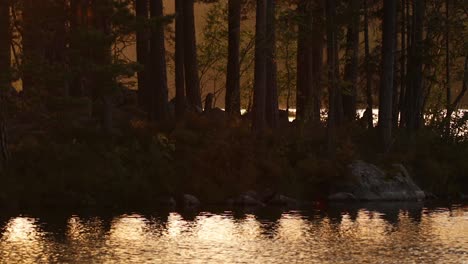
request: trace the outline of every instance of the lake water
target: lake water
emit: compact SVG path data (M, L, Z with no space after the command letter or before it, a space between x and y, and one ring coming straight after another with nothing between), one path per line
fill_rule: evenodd
M117 214L94 212L68 214L36 213L20 215L0 213L0 263L197 263L468 263L468 205L430 206L417 203L389 203L385 204L339 205L301 211L284 211L273 208L250 211L213 209L182 213L163 211Z

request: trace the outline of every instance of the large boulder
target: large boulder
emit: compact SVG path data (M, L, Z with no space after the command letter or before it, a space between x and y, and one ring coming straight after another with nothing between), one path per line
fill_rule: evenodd
M193 195L188 194L184 194L182 198L182 200L184 208L195 208L200 206L201 204L200 200L196 197Z
M349 170L352 177L352 181L339 187L338 186L339 192L329 196L329 200L350 200L373 201L417 201L425 199L425 193L416 185L403 165L399 164L393 164L391 170L387 172L372 164L361 161L356 161L349 165ZM345 199L345 197L349 197L349 199Z

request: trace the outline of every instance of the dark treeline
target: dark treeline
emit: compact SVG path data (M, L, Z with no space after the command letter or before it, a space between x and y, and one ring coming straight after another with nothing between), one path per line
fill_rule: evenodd
M410 142L424 131L431 131L450 144L461 142L467 137L459 132L467 124L468 116L454 116L463 101L468 88L467 11L465 1L393 0L235 0L217 1L173 0L174 14L164 13L166 0L0 0L0 161L5 168L11 156L9 148L16 149L19 135L14 133L22 123L35 123L18 118L28 111L36 113L59 106L62 115L75 110L98 121L100 130L108 135L115 135L121 119L120 105L135 99L135 109L125 112L128 121L139 120L166 132L196 115L217 118L216 99L223 94L225 110L222 114L226 129L239 122L248 126L252 138L261 139L285 127L301 134L324 132L325 147L319 149L332 159L338 155L349 130L378 135L376 152L387 154L400 147L402 142ZM196 5L202 3L212 6L204 30L205 39L197 40ZM216 71L224 77L220 89L208 93L202 80L210 72ZM124 51L136 44L136 61L128 60ZM291 124L285 121L295 106L297 119ZM378 125L374 128L373 108L378 108ZM12 88L12 83L21 83L19 93ZM256 25L252 35L246 34L252 23ZM172 89L176 92L173 101L169 96ZM205 44L210 35L216 41ZM366 109L362 117L358 113L358 109ZM220 43L227 43L217 53ZM243 108L247 109L247 114L240 116ZM175 86L169 86L172 76ZM288 111L279 110L283 104Z

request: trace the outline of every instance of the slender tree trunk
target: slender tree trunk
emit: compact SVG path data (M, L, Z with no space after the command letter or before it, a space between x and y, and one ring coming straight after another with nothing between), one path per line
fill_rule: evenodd
M400 116L400 121L399 126L402 126L404 122L404 112L403 107L404 109L406 94L406 56L407 52L406 45L407 44L406 35L407 28L406 27L407 20L406 11L406 0L401 0L401 29L400 36L401 34L401 39L400 70L400 90L398 108L398 113Z
M370 60L370 44L369 37L370 39L369 32L369 20L368 15L369 17L368 2L370 0L364 0L365 9L364 16L364 22L365 50L365 54L366 88L366 100L367 104L366 111L368 113L363 116L366 118L368 128L373 128L373 104L372 81L372 74Z
M311 98L309 99L310 103L311 110L311 114L310 118L315 125L319 125L321 118L321 102L322 84L323 62L323 56L324 40L323 42L324 31L323 27L324 23L324 9L322 1L315 1L313 7L313 14L311 14L312 34L310 35L314 37L311 44L311 67L310 74L312 79L311 84L312 85Z
M446 0L445 5L446 11L445 24L446 22L445 33L445 40L446 66L445 64L446 68L445 67L446 73L446 109L448 110L451 103L452 99L451 98L451 88L450 84L451 80L450 71L450 28L449 18L450 14L449 4L450 0Z
M81 52L80 48L80 44L77 37L81 28L84 26L84 20L83 16L84 2L83 0L70 0L70 32L69 61L70 61L68 66L71 73L71 79L69 82L69 95L75 97L79 97L83 96L83 88L81 84L81 80L82 78L81 73L77 70L77 66Z
M98 66L97 68L104 68L112 63L112 42L108 41L109 36L112 34L112 22L111 14L113 6L111 0L100 0L98 1L90 1L90 7L89 12L87 15L91 26L102 35L102 47L99 47L97 51L91 53L91 57L87 59L92 59L94 64ZM102 101L101 117L103 130L107 133L112 133L113 129L113 104L112 87L114 83L112 74L104 70L96 70L90 73L90 81L94 99L98 99Z
M308 103L310 96L310 91L312 90L311 75L311 63L312 59L311 46L311 24L309 23L311 19L311 3L306 1L302 1L298 3L297 12L299 17L298 28L297 53L297 80L296 103L296 120L302 122L306 122L308 118Z
M10 76L11 54L11 42L10 19L10 0L0 0L0 94L8 89L10 85Z
M147 98L148 90L148 81L147 77L149 52L149 36L147 28L141 26L136 33L136 43L137 61L143 68L137 73L138 83L138 95L139 105L144 109L148 110ZM136 0L136 14L137 22L141 23L148 19L149 19L149 4L148 0Z
M384 0L383 34L382 47L382 69L379 106L379 127L384 151L388 151L391 145L392 131L392 102L394 67L394 51L395 45L396 15L396 0Z
M354 120L356 116L356 106L357 90L359 69L359 46L360 42L359 37L360 32L359 27L360 21L360 17L359 13L360 9L360 0L351 0L350 9L352 13L352 17L351 22L348 26L346 52L346 61L344 77L346 82L347 89L343 90L343 105L344 117L348 122Z
M266 31L266 76L266 120L270 128L276 128L278 124L279 113L278 98L277 70L276 55L276 18L275 14L276 10L276 0L267 0Z
M413 93L413 88L411 84L411 80L413 72L410 67L412 62L412 58L413 28L412 29L413 21L411 0L405 0L406 10L405 9L406 25L406 66L405 81L404 79L405 89L404 98L402 101L400 127L407 127L407 120L409 119L410 111L409 107L410 103L410 99Z
M447 110L447 113L445 119L445 123L448 124L448 128L450 127L450 123L451 121L452 115L457 109L468 90L468 54L466 57L465 55L464 71L464 75L462 85L462 89L453 102L449 103Z
M175 43L175 83L176 89L175 108L176 116L179 120L183 117L185 110L186 101L185 94L185 80L184 63L185 59L184 44L185 37L184 36L184 0L175 0L176 6L176 13L177 15L176 20Z
M150 82L152 93L152 105L150 115L153 115L151 120L160 121L165 121L168 116L168 90L167 83L166 60L165 48L164 25L162 21L151 31L150 46L150 53L151 63L150 61L151 75ZM152 18L161 19L163 16L163 5L162 0L150 0L150 14Z
M392 88L393 86L392 97L392 128L398 128L399 118L398 106L399 104L399 66L400 56L400 52L402 52L398 50L398 29L399 29L397 21L398 21L399 7L399 1L395 0L395 24L394 37L393 35L394 41L393 40L394 47L393 52L394 60L393 79L393 83Z
M255 61L254 86L253 120L252 127L254 133L260 134L264 131L266 123L265 114L266 92L266 54L265 50L266 32L266 19L267 13L266 0L257 0L256 15L256 29L255 52Z
M337 70L336 68L338 64L337 57L337 35L335 22L336 10L336 4L335 0L327 0L326 3L327 36L327 53L328 75L329 102L328 117L328 130L327 134L328 140L328 151L330 155L334 155L336 148L336 129L338 121L338 109L341 101L337 100L337 94L341 92L338 88L338 81Z
M231 115L239 116L241 108L240 101L240 64L239 60L240 56L240 39L241 5L241 0L229 0L228 6L229 26L228 61L227 68L226 93L225 102L226 112Z
M423 39L423 31L425 11L425 0L414 0L413 13L414 11L412 29L411 52L409 58L410 62L409 73L409 80L407 106L407 128L411 131L415 131L421 126L422 116L423 94L422 78L423 64L423 50L424 46Z
M198 73L198 66L197 57L196 42L194 10L194 0L184 0L183 12L184 16L184 30L185 44L184 48L185 68L186 90L186 94L188 102L191 106L197 108L202 109L202 104L200 88L200 83Z
M43 39L39 34L39 30L37 27L39 21L35 21L34 12L36 8L37 3L33 0L23 0L22 25L22 39L21 37L22 45L22 85L23 93L27 95L31 92L32 88L38 84L34 79L34 69L37 65L39 61L39 57L40 49Z
M11 52L10 46L11 46L10 14L10 0L0 0L0 172L5 167L8 161L9 157L6 123L4 110L5 106L5 96L11 85L10 80Z

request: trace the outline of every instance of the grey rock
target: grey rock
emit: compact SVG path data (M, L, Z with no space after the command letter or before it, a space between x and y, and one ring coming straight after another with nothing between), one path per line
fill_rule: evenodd
M419 201L425 199L426 195L413 181L405 167L400 164L393 164L391 172L386 173L375 165L361 161L356 161L348 166L353 179L353 182L341 187L339 192L350 193L358 200L371 201L411 201L409 200ZM332 198L339 198L338 197L330 197Z
M247 193L243 194L238 196L239 197L229 199L227 202L230 205L238 206L253 207L264 207L265 205L264 203L260 201L251 194Z
M465 201L467 201L468 199L468 195L462 193L461 192L459 196L460 200Z
M268 204L280 206L292 207L296 207L300 205L300 202L297 200L293 198L284 195L278 194L280 195L275 195L272 199L268 201Z
M183 203L184 207L191 208L200 206L201 203L198 198L192 195L188 194L184 194L183 197Z
M351 193L343 192L337 192L339 193L335 193L328 196L328 200L333 201L355 201L357 200L355 196Z
M172 208L176 206L177 205L176 200L172 197L164 197L156 200L157 205L166 207L170 207Z

